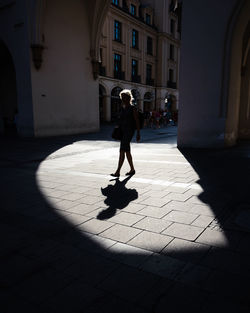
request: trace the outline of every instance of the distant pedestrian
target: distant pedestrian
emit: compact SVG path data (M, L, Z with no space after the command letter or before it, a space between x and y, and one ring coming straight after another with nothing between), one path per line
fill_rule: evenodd
M155 116L156 128L160 128L160 116L161 118L159 110L156 110L155 112Z
M120 116L118 123L121 129L121 135L120 152L117 170L110 176L116 177L120 177L120 171L125 159L125 153L127 159L130 166L130 171L125 175L130 176L135 175L135 171L133 163L132 156L130 150L130 143L134 135L135 128L137 131L136 139L138 143L140 140L140 127L137 110L132 104L133 97L131 91L127 89L120 92L120 97L122 101L122 106Z

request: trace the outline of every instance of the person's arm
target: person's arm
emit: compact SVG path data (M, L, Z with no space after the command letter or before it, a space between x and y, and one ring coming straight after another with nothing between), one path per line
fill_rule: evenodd
M136 137L136 141L139 142L140 140L140 126L137 110L135 109L134 108L133 113L136 124L137 133Z

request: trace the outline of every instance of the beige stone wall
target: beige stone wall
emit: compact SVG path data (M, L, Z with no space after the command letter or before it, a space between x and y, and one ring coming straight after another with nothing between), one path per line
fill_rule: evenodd
M98 98L98 82L93 80L90 55L90 28L88 22L87 12L82 0L76 0L70 3L66 0L55 0L53 1L47 1L46 11L44 15L44 40L43 62L41 68L37 71L32 64L31 74L32 78L35 135L39 136L69 134L93 131L99 129Z

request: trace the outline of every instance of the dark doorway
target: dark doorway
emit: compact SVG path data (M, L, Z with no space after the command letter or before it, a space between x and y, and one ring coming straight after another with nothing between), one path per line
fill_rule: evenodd
M152 111L154 109L153 102L153 97L151 92L146 92L144 96L144 112L147 111Z
M115 121L116 120L118 116L120 111L121 101L119 95L122 90L120 87L116 87L112 89L111 94L111 121Z
M13 62L12 57L8 49L2 40L0 40L0 66L1 70L0 75L0 135L15 136L17 135L18 117L17 94L16 81L16 75L15 68Z

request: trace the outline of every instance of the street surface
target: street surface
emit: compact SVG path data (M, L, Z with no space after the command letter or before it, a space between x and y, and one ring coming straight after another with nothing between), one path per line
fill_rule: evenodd
M112 312L116 313L217 312L237 313L250 311L250 143L242 143L236 147L218 150L177 149L177 128L173 126L156 129L142 129L142 143L132 142L132 153L136 171L133 177L125 177L129 169L126 159L119 180L108 175L116 170L119 153L119 144L110 138L112 127L106 124L98 134L93 134L42 139L2 139L0 157L1 192L0 231L1 235L0 302L0 313L30 312L35 313L101 313Z

